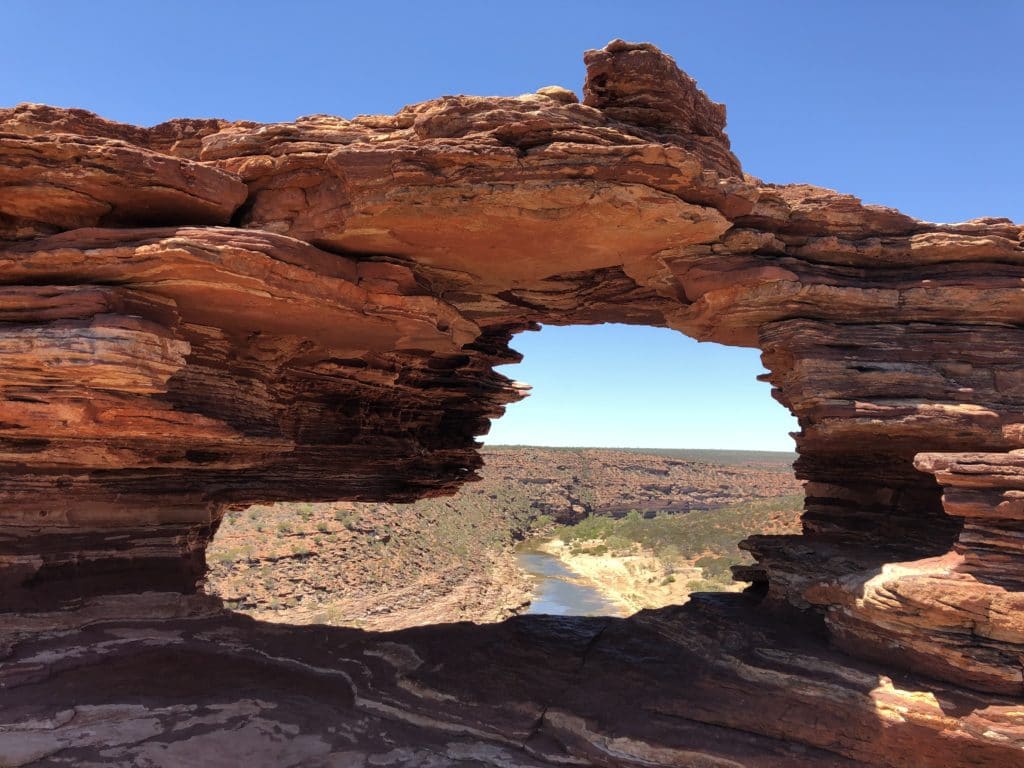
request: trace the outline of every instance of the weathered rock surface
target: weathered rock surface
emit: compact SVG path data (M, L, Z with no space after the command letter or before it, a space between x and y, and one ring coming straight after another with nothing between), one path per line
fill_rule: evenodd
M0 752L12 765L152 765L237 764L240 755L254 768L285 766L612 766L671 766L843 768L862 766L1006 768L1017 764L1024 741L1019 699L977 694L921 677L890 674L884 666L855 661L825 647L816 634L797 622L775 621L744 594L693 601L685 607L646 611L624 620L527 616L492 625L452 624L381 634L323 626L289 627L221 613L192 599L153 593L112 605L110 598L93 601L76 612L22 617L4 624L0 639L0 680L8 697L0 711Z
M875 765L1009 765L1020 761L1021 689L1019 451L1024 447L1024 369L1018 354L1024 322L1022 227L1002 218L933 225L811 185L775 186L744 175L723 131L725 113L654 47L618 41L589 54L583 104L556 88L513 98L448 97L405 108L395 116L311 117L276 126L187 119L147 129L115 124L84 112L31 105L0 111L0 592L4 609L68 605L94 594L195 589L204 569L204 550L227 505L290 499L408 500L452 491L480 466L474 438L524 390L492 369L517 357L507 346L512 333L544 323L627 322L671 327L702 340L760 347L777 397L799 418L797 473L808 485L804 536L750 541L759 565L742 571L767 593L756 615L800 611L851 655L882 660L887 675L908 668L930 676L908 706L830 689L827 706L798 707L803 682L824 666L848 683L841 655L805 657L773 697L739 705L724 680L701 690L701 707L757 710L750 721L716 715L698 721L789 741ZM579 736L588 698L543 716ZM749 612L722 614L723 635L747 643ZM684 714L676 748L711 737ZM714 669L729 647L719 639L693 652ZM630 764L619 742L609 741L597 764ZM646 763L697 760L650 749ZM762 765L768 758L728 753L736 765ZM50 735L70 732L49 708ZM898 738L862 738L865 729ZM520 671L544 659L526 655Z

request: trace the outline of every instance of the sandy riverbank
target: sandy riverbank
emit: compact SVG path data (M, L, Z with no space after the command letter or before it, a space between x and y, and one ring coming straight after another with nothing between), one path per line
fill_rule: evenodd
M630 614L645 608L654 608L685 603L691 593L690 585L703 579L701 568L694 566L669 566L637 544L628 552L609 552L600 540L590 542L582 549L572 550L560 538L538 543L537 549L559 558L565 566L595 588L607 599L621 606Z

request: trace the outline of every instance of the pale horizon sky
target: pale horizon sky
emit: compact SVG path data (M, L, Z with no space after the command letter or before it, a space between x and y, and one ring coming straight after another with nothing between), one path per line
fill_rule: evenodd
M567 2L524 0L516 3L400 0L376 3L178 0L147 4L122 0L9 0L4 5L5 40L0 52L0 107L27 101L86 108L109 118L148 126L174 117L217 117L273 122L310 114L392 113L404 105L450 93L520 94L554 83L579 92L585 75L582 53L616 38L654 43L673 56L713 99L728 105L728 135L746 171L769 182L813 182L932 221L959 221L984 215L1024 219L1024 154L1021 150L1024 3L1006 0L977 3L866 0L855 4L797 0L782 3L586 0ZM697 343L669 330L607 326L545 329L513 340L527 360L502 372L534 385L533 395L496 423L486 443L792 450L793 421L755 378L762 370L757 351Z
M755 379L763 371L758 350L698 342L674 330L613 324L590 326L547 326L538 332L524 332L514 337L512 347L525 354L523 363L498 367L504 375L530 384L534 388L527 399L509 406L506 416L493 422L484 444L649 448L687 448L792 451L796 448L788 433L799 429L790 412L770 397L771 386Z

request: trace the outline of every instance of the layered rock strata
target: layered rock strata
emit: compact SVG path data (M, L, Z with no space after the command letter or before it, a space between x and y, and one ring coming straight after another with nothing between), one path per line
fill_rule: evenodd
M860 662L823 647L813 631L799 622L779 622L745 595L706 597L681 607L646 611L627 619L523 616L498 624L443 624L383 634L326 626L283 627L204 607L193 597L151 595L94 600L73 613L19 617L0 628L0 647L13 646L0 667L5 700L0 709L0 753L13 765L169 766L244 762L253 768L401 766L411 768L541 768L547 766L769 768L957 767L1004 768L1018 764L1024 738L1018 698L976 693L914 675L890 675L884 665Z
M934 225L812 185L770 185L743 174L724 133L724 112L654 47L617 42L588 54L584 100L554 86L517 98L448 97L405 108L395 116L311 117L274 125L186 119L146 129L112 123L87 112L28 105L0 111L0 592L4 610L68 605L94 594L196 589L204 571L204 550L227 506L279 500L406 500L453 491L480 467L475 438L525 390L492 370L518 357L507 347L513 333L543 324L622 322L670 327L702 340L761 348L775 396L799 418L797 472L808 488L803 536L753 539L747 545L760 563L742 572L766 594L760 612L797 612L818 622L844 651L978 692L973 697L1022 696L1021 668L1018 449L1024 448L1024 369L1015 356L1024 324L1022 227L1002 218ZM985 733L960 729L956 738L992 755ZM839 753L879 765L910 764L843 748ZM812 744L796 727L774 735ZM929 750L943 751L933 732L920 732ZM1019 708L999 714L1017 729Z

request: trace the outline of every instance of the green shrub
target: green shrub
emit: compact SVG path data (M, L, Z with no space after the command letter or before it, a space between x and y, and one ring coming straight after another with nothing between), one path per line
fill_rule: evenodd
M230 549L228 550L216 551L212 553L212 557L217 564L231 564L238 560L241 555L241 551L236 549Z
M609 518L597 516L589 516L574 525L564 526L556 531L556 535L564 541L589 541L606 538L613 531L615 526L614 521Z
M705 580L712 581L731 581L731 573L730 566L736 562L737 558L726 555L714 556L708 555L697 559L694 564L702 569Z
M548 514L541 514L531 519L528 526L531 530L538 531L550 527L554 521Z

